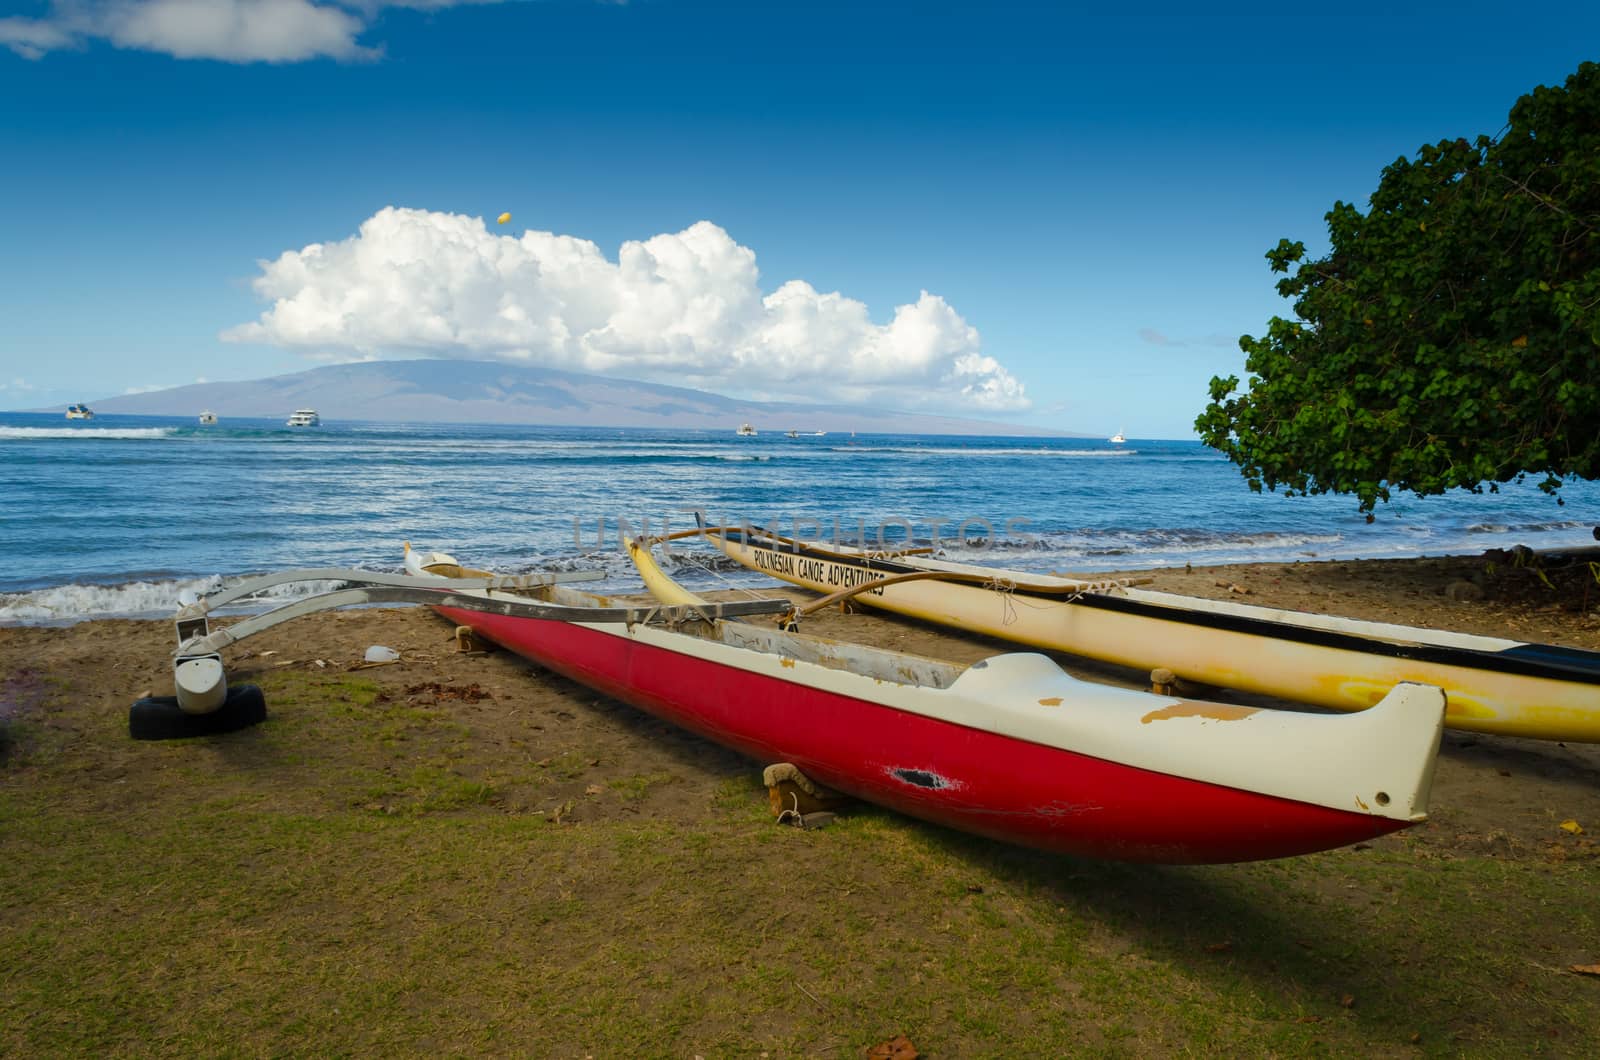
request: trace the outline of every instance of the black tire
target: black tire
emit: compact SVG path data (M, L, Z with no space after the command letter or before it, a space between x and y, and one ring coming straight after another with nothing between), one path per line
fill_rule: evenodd
M251 684L229 687L224 703L217 710L204 714L190 714L179 708L176 696L152 697L137 700L129 709L129 731L132 739L155 740L184 738L233 732L264 721L267 715L264 697L259 687Z

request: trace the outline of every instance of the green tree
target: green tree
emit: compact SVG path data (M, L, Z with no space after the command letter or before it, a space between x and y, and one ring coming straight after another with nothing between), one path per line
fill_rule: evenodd
M1585 62L1561 87L1540 87L1517 101L1499 137L1440 141L1384 168L1366 213L1339 201L1326 216L1332 251L1324 258L1306 261L1304 244L1284 240L1266 256L1297 319L1272 318L1264 337L1241 337L1250 382L1242 392L1238 376L1212 378L1209 404L1195 422L1201 438L1236 462L1254 490L1283 488L1289 495L1353 493L1368 516L1396 490L1429 496L1458 486L1477 492L1528 474L1543 475L1541 487L1556 495L1563 478L1600 478L1600 64Z

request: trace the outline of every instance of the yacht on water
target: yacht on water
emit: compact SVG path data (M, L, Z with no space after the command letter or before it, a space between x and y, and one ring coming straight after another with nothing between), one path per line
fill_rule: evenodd
M1120 444L1125 443L1126 440L1123 429L1119 429L1115 434L1108 439L1109 442L1116 444Z
M206 409L198 417L200 425L215 425L217 422L217 416L212 410Z
M68 406L65 413L65 418L70 420L74 419L91 420L94 418L94 414L90 408L85 404L78 403Z
M286 425L292 427L311 427L320 426L320 417L315 409L306 408L297 410L288 418Z
M757 436L758 432L750 423L743 423L736 431L736 435L744 437L752 437Z

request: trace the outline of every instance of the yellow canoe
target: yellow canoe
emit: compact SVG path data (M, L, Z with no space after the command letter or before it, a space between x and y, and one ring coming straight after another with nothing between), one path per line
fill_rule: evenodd
M1600 652L1195 598L1112 583L1098 583L785 538L752 528L703 528L704 539L739 563L784 581L829 594L856 588L855 602L967 631L1140 669L1164 668L1192 682L1267 694L1302 703L1348 711L1370 708L1402 681L1440 686L1448 694L1447 727L1484 733L1581 742L1600 742Z

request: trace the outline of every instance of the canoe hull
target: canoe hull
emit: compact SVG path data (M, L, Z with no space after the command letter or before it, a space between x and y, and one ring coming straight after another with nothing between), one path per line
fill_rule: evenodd
M532 661L763 762L789 761L823 784L919 818L1001 840L1084 856L1165 863L1233 862L1294 855L1357 842L1404 827L1405 821L1251 792L1138 768L920 714L773 675L720 664L698 654L644 642L625 628L507 617L440 607L442 614Z
M1446 689L1447 727L1499 735L1600 743L1600 686L1594 675L1570 680L1523 672L1484 668L1502 662L1494 652L1437 652L1438 658L1413 658L1376 639L1363 651L1360 636L1340 634L1341 625L1355 631L1378 624L1324 618L1326 629L1306 631L1266 618L1228 623L1227 616L1185 613L1181 603L1205 604L1192 598L1128 589L1122 596L1076 601L943 581L910 581L868 591L853 599L865 605L978 634L1144 670L1161 667L1195 683L1255 692L1341 711L1367 710L1401 682L1429 684ZM708 540L733 559L770 576L826 594L861 583L875 574L919 566L916 560L868 565L852 556L796 553L707 534ZM1451 637L1431 631L1380 626L1399 635ZM1289 616L1271 609L1233 607L1232 611ZM1536 647L1505 642L1507 656ZM995 570L996 582L1003 587L1008 572Z

